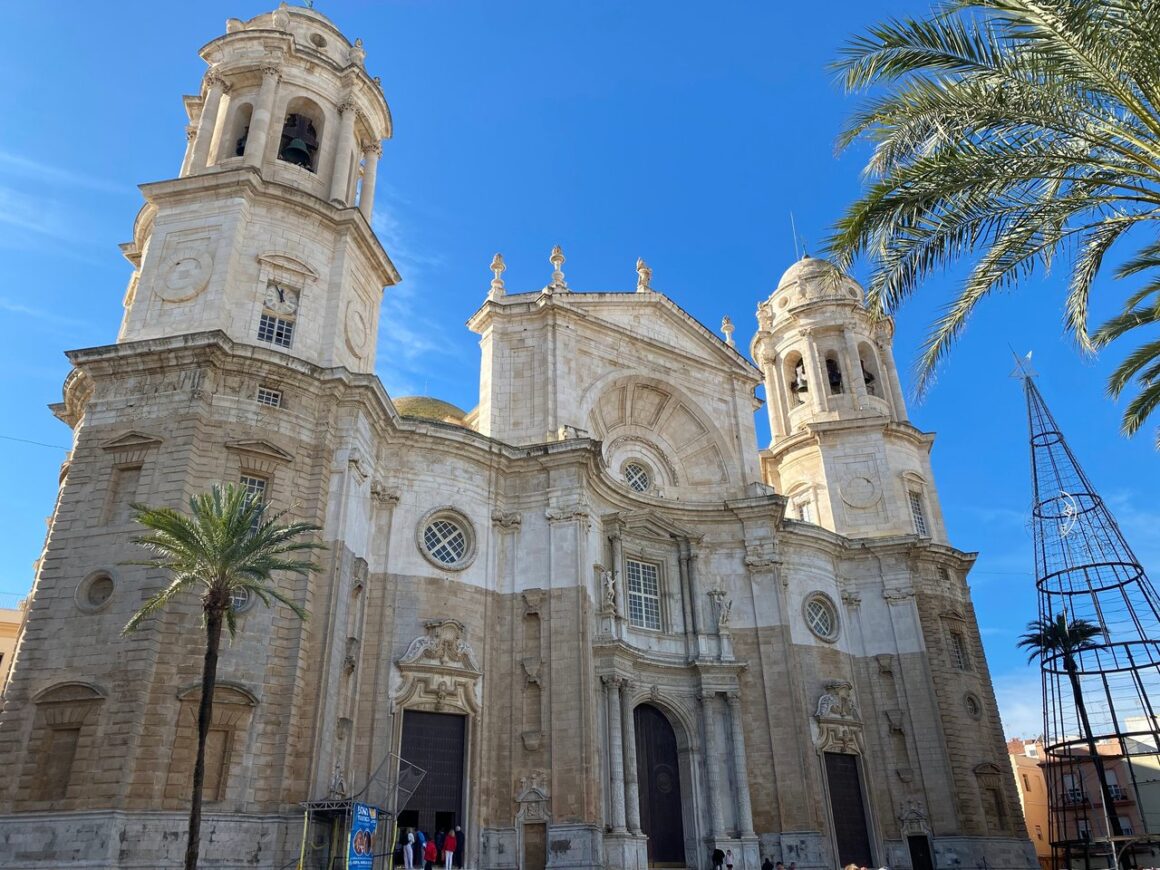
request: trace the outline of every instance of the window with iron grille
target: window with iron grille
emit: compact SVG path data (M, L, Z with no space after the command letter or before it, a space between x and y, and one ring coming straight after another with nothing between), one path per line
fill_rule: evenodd
M626 465L624 469L624 478L630 488L637 492L647 492L651 485L651 479L646 468L640 464L634 462Z
M804 498L795 502L795 506L797 517L800 521L813 524L815 523L813 502L808 498Z
M626 571L628 582L628 607L630 624L635 627L659 631L661 627L661 619L658 565L632 560L626 560Z
M461 561L467 552L469 540L466 533L459 525L447 518L436 518L425 528L423 536L424 544L429 554L443 564L453 565Z
M915 532L920 536L925 537L929 535L928 526L923 506L921 494L914 491L908 491L909 501Z
M257 336L258 340L289 348L292 343L294 322L263 313L260 318Z
M255 497L260 501L265 501L267 482L265 478L243 474L240 478L240 484L247 494Z
M950 631L950 649L952 662L955 668L966 671L971 669L970 659L963 634L957 631Z
M258 403L272 407L281 407L282 403L282 392L278 390L262 386L257 387L256 399Z

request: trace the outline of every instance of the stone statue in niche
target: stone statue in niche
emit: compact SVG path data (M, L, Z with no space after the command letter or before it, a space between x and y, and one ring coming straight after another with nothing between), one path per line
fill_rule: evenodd
M728 629L730 621L732 605L732 601L723 588L717 588L710 591L708 594L713 601L716 609L717 625L719 631Z
M603 593L604 609L607 612L616 613L616 581L615 572L611 570L605 569L600 574Z

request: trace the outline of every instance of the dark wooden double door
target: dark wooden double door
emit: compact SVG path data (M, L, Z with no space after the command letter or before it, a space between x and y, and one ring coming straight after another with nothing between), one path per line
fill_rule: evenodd
M679 758L675 732L665 715L656 707L646 704L637 707L634 712L634 719L637 753L637 776L639 785L641 826L648 839L647 847L650 866L686 866Z

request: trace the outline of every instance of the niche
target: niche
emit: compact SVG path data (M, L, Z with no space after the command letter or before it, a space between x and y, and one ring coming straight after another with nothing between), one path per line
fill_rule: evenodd
M317 172L319 151L323 124L323 113L316 104L306 98L297 98L289 104L282 131L279 145L278 158L313 172Z
M825 357L825 364L826 374L830 395L837 395L843 393L843 381L841 369L835 352L828 352Z
M787 355L785 363L785 381L788 386L788 393L791 408L805 403L803 396L808 390L808 386L803 359L800 353L793 352Z

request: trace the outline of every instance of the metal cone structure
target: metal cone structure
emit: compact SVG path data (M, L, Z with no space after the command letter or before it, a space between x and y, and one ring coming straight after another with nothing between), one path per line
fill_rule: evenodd
M1040 628L1058 627L1071 641L1042 648L1040 657L1044 703L1044 767L1049 799L1049 829L1056 867L1154 866L1160 837L1148 831L1142 801L1160 777L1160 729L1154 704L1160 703L1160 600L1110 512L1074 456L1035 383L1029 366L1022 362L1016 374L1023 379L1028 408L1034 499L1032 513Z

